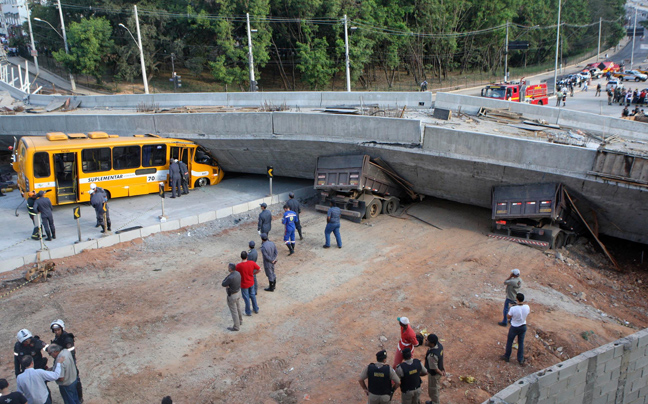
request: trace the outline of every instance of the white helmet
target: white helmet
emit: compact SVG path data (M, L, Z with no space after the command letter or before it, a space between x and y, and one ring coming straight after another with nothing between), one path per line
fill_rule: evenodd
M66 328L65 327L65 325L62 319L57 319L51 323L50 328L52 329L55 327L59 327L62 329Z
M17 334L17 340L21 343L30 338L32 338L32 335L29 330L25 329L21 329Z
M90 185L90 189L94 190L94 189L98 188L97 187L95 183L91 183Z

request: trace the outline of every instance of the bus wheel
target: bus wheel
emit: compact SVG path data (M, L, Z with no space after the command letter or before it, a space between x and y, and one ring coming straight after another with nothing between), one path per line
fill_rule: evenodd
M111 195L110 191L106 190L103 191L105 191L106 199L109 200L111 199Z
M203 177L196 180L195 185L197 187L203 187L207 186L209 182L208 182L207 178L205 178Z

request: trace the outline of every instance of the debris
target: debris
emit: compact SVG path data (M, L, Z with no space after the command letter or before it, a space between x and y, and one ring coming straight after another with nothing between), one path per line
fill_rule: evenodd
M474 377L470 376L459 376L459 379L464 382L470 384L475 383L476 379Z
M62 108L69 99L70 98L62 99L58 98L60 99L55 99L53 100L46 106L45 111L47 112L51 112Z
M435 108L432 115L434 118L444 120L450 120L452 117L452 112L451 110L439 108Z

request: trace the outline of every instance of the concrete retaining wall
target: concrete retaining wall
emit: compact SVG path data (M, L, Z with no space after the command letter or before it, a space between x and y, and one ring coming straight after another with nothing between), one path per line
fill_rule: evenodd
M277 106L284 104L289 107L317 108L326 107L377 104L381 107L389 107L428 108L432 107L432 93L428 92L260 92L254 93L245 92L241 93L183 93L179 94L167 93L160 94L77 96L71 98L81 100L81 107L86 108L106 107L128 109L136 109L139 104L155 104L163 108L187 106L215 106L258 107L266 104ZM36 95L29 95L29 101L30 105L43 106L49 104L52 100L70 98L66 96Z
M648 328L637 333L600 347L521 379L498 393L483 404L624 404L648 404Z
M526 118L535 119L543 119L549 123L578 128L585 131L605 136L618 135L631 139L648 140L648 125L645 123L598 115L584 112L568 110L547 106L540 106L523 103L512 102L450 93L436 93L435 107L457 111L461 108L461 111L470 114L476 114L481 107L494 108L506 108L513 112L522 113Z

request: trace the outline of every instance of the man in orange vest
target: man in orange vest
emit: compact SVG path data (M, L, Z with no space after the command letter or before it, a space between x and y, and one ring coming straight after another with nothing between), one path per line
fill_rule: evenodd
M394 361L393 367L395 368L403 361L403 357L402 353L403 349L408 348L413 352L415 347L419 345L416 335L413 329L411 328L409 319L406 317L398 317L397 319L401 327L401 336L395 356Z

